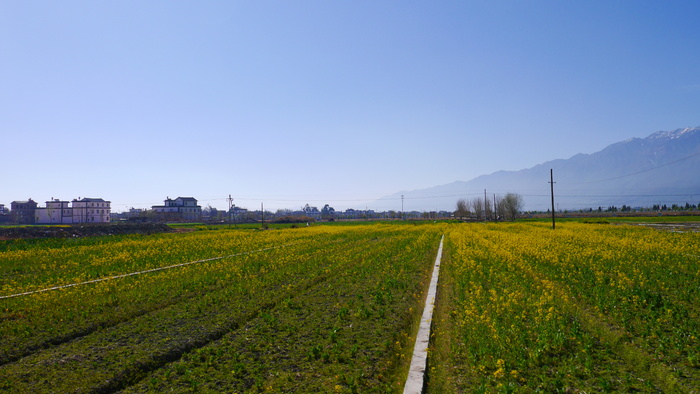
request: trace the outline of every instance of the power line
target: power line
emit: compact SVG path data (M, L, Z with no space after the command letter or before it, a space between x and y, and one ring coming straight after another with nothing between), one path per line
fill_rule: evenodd
M353 202L365 202L371 200L377 202L397 201L402 199L400 196L398 197L390 197L375 199L370 198L364 199L323 198L289 199L266 197L242 197L236 198L240 201L252 201L257 202L261 201L272 202L292 202L296 203L301 202L323 202L330 203ZM680 197L697 195L700 196L700 189L696 192L684 193L646 194L648 193L618 194L573 194L564 192L556 193L559 198L599 198L622 197ZM403 200L418 200L440 198L449 198L471 196L478 196L483 193L477 191L455 194L449 194L422 196L414 196L404 195ZM517 193L524 197L550 197L551 194ZM146 205L154 203L118 203L113 205L127 206L138 205ZM227 201L227 197L226 198L212 199L198 200L199 202L218 201Z
M605 179L590 181L583 182L579 182L579 184L586 184L603 182L620 179L644 173L675 164L689 159L700 155L700 153L697 153L690 155L674 161L670 162L657 166L635 172L614 177Z
M369 198L339 198L327 197L323 198L313 196L309 198L297 197L298 198L254 197L239 197L238 201L260 201L288 203L294 203L305 202L318 203L322 202L331 203L345 203L375 201L377 203L402 200L418 200L442 198L452 198L481 195L479 191L466 191L461 193L433 195L424 195L418 196L402 195L395 197ZM564 198L605 198L618 197L616 198L633 197L676 197L691 196L695 194L700 195L700 190L696 193L669 194L576 194L558 193L558 196ZM568 186L582 185L605 182L624 178L644 173L676 164L694 157L700 156L700 152L664 164L639 171L610 178L568 184ZM117 203L113 203L112 206L131 206L156 205L160 203L161 202ZM549 197L549 194L518 193L525 197ZM227 201L227 198L209 198L197 200L201 202Z

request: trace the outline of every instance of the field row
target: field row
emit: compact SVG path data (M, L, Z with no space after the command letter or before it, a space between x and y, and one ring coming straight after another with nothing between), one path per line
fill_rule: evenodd
M289 246L137 276L2 300L0 389L45 392L54 391L151 391L199 389L229 392L336 388L340 391L388 390L403 384L405 359L410 357L410 338L420 316L422 297L440 235L438 226L429 229L412 226L371 226L345 229L329 227L260 232L223 231L127 238L103 245L78 245L74 248L57 248L60 259L50 253L38 252L47 268L34 273L41 285L29 285L30 269L17 260L8 265L17 273L5 283L4 293L79 280L96 274L109 275L165 264L243 251L244 246L256 251L276 244ZM167 259L154 254L141 260L124 258L122 250L141 250L132 243L151 249L148 239L166 250ZM5 254L30 254L33 246L16 246Z
M636 391L691 392L700 390L700 285L700 233L677 234L636 227L567 223L552 231L547 225L527 224L463 226L452 228L447 239L434 336L435 340L431 363L431 392L546 391Z
M700 392L700 233L665 232L642 227L564 221L554 231L545 223L445 224L378 224L347 226L320 226L268 231L233 230L197 231L191 233L4 242L0 244L0 296L197 261L193 264L20 297L0 299L0 391L150 392L173 391L244 392L400 392L403 388L432 267L441 235L445 235L439 287L429 353L428 392Z

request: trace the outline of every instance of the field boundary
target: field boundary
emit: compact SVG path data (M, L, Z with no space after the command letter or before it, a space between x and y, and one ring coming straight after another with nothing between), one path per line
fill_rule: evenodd
M432 274L430 284L418 333L416 339L408 376L404 388L403 394L419 394L423 392L425 373L428 355L428 348L430 337L431 325L437 289L441 259L443 248L444 234L440 242Z
M287 247L298 244L299 242L288 244L251 251L237 253L229 255L210 258L172 265L118 275L81 282L57 286L43 289L8 295L0 296L0 299L5 299L29 295L55 290L96 283L109 280L113 280L131 276L134 276L148 273L165 270L191 265L206 262L245 255L257 253Z

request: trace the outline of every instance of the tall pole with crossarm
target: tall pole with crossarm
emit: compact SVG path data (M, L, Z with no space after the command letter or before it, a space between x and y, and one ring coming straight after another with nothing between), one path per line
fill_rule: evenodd
M552 225L553 231L555 228L555 213L554 206L555 208L554 201L554 189L553 184L554 186L553 175L553 169L550 169L550 182L549 182L551 186L551 201L552 207L551 205L552 219Z
M229 193L228 202L228 216L229 230L231 226L232 205L233 199Z

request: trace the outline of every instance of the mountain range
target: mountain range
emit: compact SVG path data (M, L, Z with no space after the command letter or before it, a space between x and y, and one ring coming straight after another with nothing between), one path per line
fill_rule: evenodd
M553 173L555 210L574 210L614 206L649 207L655 204L700 204L700 127L654 132L646 138L635 138L612 144L597 152L590 154L578 154L568 159L557 159L518 171L502 171L480 176L468 181L458 181L421 190L399 192L376 201L404 199L410 202L405 210L431 211L435 209L453 211L458 199L484 198L484 189L488 198L510 192L521 194L524 201L524 211L544 211L551 208L550 169Z

